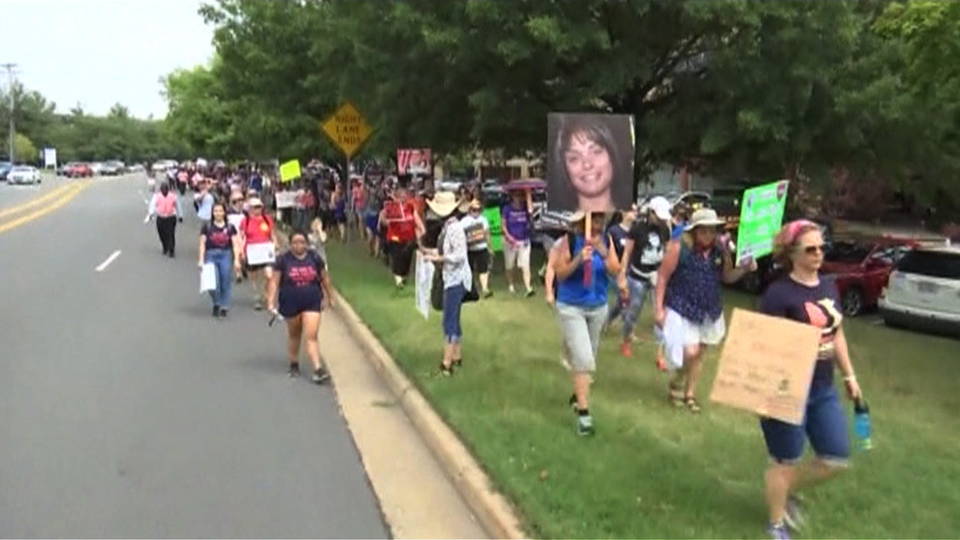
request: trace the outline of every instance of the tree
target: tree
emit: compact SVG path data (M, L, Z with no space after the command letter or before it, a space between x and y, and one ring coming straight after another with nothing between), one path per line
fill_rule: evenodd
M14 152L16 161L22 163L33 163L37 161L38 157L38 152L32 141L27 137L20 133L16 133L14 140Z

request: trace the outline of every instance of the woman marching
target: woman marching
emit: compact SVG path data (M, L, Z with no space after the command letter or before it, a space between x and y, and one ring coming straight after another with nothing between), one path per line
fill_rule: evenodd
M574 231L561 239L552 255L556 278L558 282L556 289L556 309L572 370L573 394L569 400L578 415L576 427L578 435L590 435L594 433L593 419L589 411L589 395L602 329L607 317L609 277L619 275L620 265L608 236L603 234L604 213L592 213L590 237L588 241L585 224L586 214L578 211L571 219ZM589 277L585 279L585 271Z
M322 385L330 376L321 364L318 342L318 333L321 321L321 313L324 307L333 307L332 285L323 259L314 251L309 249L307 233L296 231L289 236L290 249L278 258L274 266L274 272L268 287L268 309L275 315L281 315L286 322L288 333L287 349L289 362L288 373L290 377L300 377L299 358L301 342L305 340L307 353L313 365L312 382Z
M799 426L764 417L760 423L771 461L765 476L765 490L769 513L768 532L773 539L790 539L788 528L799 529L804 521L796 491L832 477L846 467L850 452L846 418L833 382L835 366L842 372L848 397L853 400L862 400L862 395L855 374L842 324L840 302L835 283L821 278L818 273L824 258L824 240L819 226L805 219L785 225L774 241L774 258L788 273L771 284L761 299L760 310L767 314L815 326L821 329L821 341L806 405L803 425ZM805 439L809 439L817 456L812 460L802 463Z
M227 221L227 212L224 204L218 202L213 205L211 222L203 225L200 234L198 267L203 268L204 264L214 264L216 268L217 281L215 289L209 292L213 303L212 317L226 318L230 307L232 293L233 277L231 270L235 271L238 276L241 268L240 257L240 244L237 229Z
M717 243L718 227L725 225L713 209L703 208L695 212L681 239L670 242L661 264L656 284L656 323L662 330L668 364L676 371L669 384L669 397L676 407L685 406L692 412L698 413L701 409L695 395L702 365L702 358L707 346L720 344L726 332L721 295L721 282L734 283L747 273L756 270L756 261L750 260L747 268L734 268L728 248Z

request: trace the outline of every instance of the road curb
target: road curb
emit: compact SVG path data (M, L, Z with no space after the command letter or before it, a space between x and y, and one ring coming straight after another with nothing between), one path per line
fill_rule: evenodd
M339 292L335 291L337 309L352 335L368 353L366 357L383 378L428 447L440 462L446 474L485 530L494 538L518 539L527 537L513 508L504 496L493 488L492 482L473 456L451 428L447 425L417 388L409 379L352 307Z

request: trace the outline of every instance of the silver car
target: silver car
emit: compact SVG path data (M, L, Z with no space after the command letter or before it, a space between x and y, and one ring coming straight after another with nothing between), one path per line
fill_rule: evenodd
M39 184L41 180L39 171L35 167L29 166L14 166L11 170L7 177L9 185L18 184Z

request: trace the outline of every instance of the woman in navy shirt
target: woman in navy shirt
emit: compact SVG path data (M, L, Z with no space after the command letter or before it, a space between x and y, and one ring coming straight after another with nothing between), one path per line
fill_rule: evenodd
M764 313L815 326L821 329L820 345L807 401L803 425L797 426L769 418L762 418L761 426L771 460L765 476L767 501L770 518L768 533L774 538L790 538L786 527L798 528L802 521L799 501L793 493L811 483L829 478L845 467L850 451L846 419L833 382L835 367L839 367L844 376L846 391L851 399L860 399L862 394L855 375L843 329L840 302L835 284L818 275L823 259L824 240L819 225L801 219L786 225L775 239L774 258L788 273L771 284L761 298L760 309ZM807 438L816 453L816 459L800 464Z
M332 286L325 262L315 251L308 249L307 233L296 231L289 236L290 249L278 258L274 265L274 272L269 285L268 296L268 307L273 314L282 316L287 323L288 337L289 377L298 377L300 373L298 358L301 343L305 337L307 353L314 367L312 379L317 385L325 382L330 376L321 364L317 336L321 320L321 311L326 306L333 306ZM275 308L278 299L279 309Z
M217 278L216 288L209 292L213 303L212 316L223 318L227 316L231 301L233 280L232 269L239 275L240 265L240 255L239 240L237 229L227 221L227 212L224 203L215 203L212 208L212 220L202 226L199 241L199 255L198 266L202 269L205 263L215 264Z

